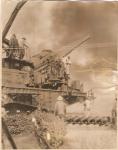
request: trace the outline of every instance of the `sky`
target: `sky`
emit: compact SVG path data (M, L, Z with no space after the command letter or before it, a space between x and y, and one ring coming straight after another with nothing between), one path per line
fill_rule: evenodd
M90 39L80 46L75 49L70 55L72 63L71 70L71 74L72 80L79 80L84 83L85 91L92 88L95 93L96 98L95 100L94 109L98 112L101 108L101 112L109 112L111 109L113 101L115 96L114 85L116 85L117 80L118 76L116 71L117 67L117 53L118 21L118 2L99 2L101 1L93 2L72 2L62 1L64 2L54 1L43 2L37 1L28 1L23 7L18 14L14 22L7 35L8 40L14 32L19 40L22 37L26 37L32 55L39 53L43 49L50 49L58 53L65 53L71 47L73 42L80 40L84 37L89 34ZM2 27L4 27L9 17L17 3L17 1L13 0L4 0L2 3ZM103 110L106 106L107 110ZM77 107L78 110L78 105L73 107Z

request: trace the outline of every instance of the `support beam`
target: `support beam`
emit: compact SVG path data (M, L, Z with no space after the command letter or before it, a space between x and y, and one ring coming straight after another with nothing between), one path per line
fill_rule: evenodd
M5 132L8 139L13 149L17 149L17 147L9 131L6 123L5 122L4 118L2 118L2 126L4 130L4 132Z
M16 17L19 11L22 7L27 1L28 0L23 0L21 1L17 4L10 17L3 31L2 36L2 41L4 42L6 36L8 32Z

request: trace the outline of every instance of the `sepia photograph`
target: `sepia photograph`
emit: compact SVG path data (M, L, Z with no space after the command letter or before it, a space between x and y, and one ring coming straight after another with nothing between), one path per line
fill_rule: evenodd
M68 0L57 1L55 0L1 0L2 36L1 58L2 66L1 74L2 78L1 93L1 141L2 149L73 149L117 149L117 107L118 85L117 57L118 43L118 1L110 1Z

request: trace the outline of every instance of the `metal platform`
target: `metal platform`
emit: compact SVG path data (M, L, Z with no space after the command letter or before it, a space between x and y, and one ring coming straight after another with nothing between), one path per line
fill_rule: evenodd
M5 63L19 64L20 68L22 68L24 66L31 66L29 67L34 68L34 64L31 62L25 60L21 60L14 58L10 59L12 58L5 57L7 58L3 58L2 61L3 67Z
M2 92L6 94L27 94L36 95L40 95L40 93L39 88L30 88L26 87L25 89L25 87L21 88L11 87L7 87L3 86L2 88Z

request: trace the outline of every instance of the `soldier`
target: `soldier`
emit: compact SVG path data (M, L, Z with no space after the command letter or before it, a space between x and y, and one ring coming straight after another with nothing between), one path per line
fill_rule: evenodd
M68 56L65 63L65 67L67 75L70 76L70 71L71 61L69 56Z
M30 55L29 50L27 53L27 48L29 48L26 43L26 38L24 36L21 40L20 45L21 50L20 48L20 54L19 58L22 59L25 57L25 59L30 59Z
M85 115L88 117L90 113L91 107L91 103L89 99L86 99L84 103L84 107Z
M66 105L62 96L58 96L57 98L57 102L55 104L55 115L58 115L61 119L65 119L64 118L66 114Z
M115 98L114 104L112 110L112 124L114 128L117 126L117 98Z
M80 91L83 92L84 92L84 85L82 84L80 84Z
M55 66L57 73L57 77L61 77L62 71L61 73L62 69L61 70L62 66L62 63L59 58L56 62L56 66Z
M9 44L10 51L9 52L8 57L13 58L17 57L19 49L19 44L15 34L13 34L10 39Z

